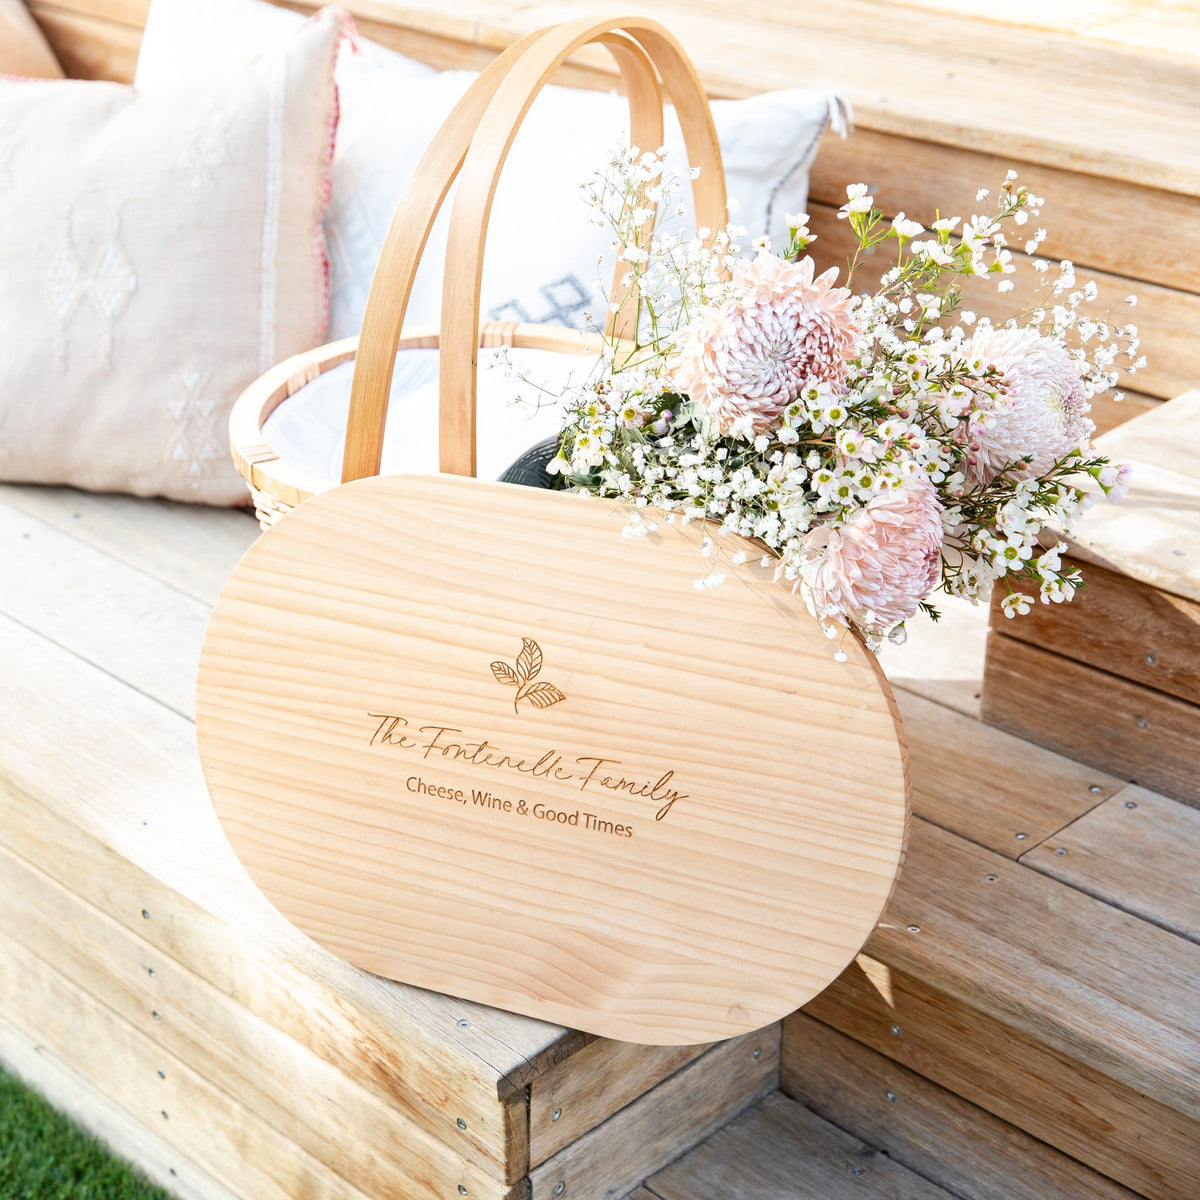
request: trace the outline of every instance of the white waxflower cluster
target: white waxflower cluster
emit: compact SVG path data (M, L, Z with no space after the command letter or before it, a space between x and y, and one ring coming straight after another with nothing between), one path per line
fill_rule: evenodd
M992 279L1001 294L1013 291L1018 264L1007 231L1025 228L1043 205L1008 173L990 212L921 223L902 212L887 220L864 184L851 185L840 213L859 244L842 287L831 270L818 275L806 248L814 241L806 214L788 215L789 245L779 255L761 238L753 258L741 258L742 228L684 232L678 194L688 177L668 169L662 153L619 152L585 191L597 221L611 228L618 270L599 370L566 396L569 415L551 469L564 485L626 502L632 514L627 536L643 536L662 520L707 523L698 588L719 585L731 568L764 555L776 563L776 578L803 594L830 637L850 627L874 647L904 637L904 622L938 589L979 602L1002 582L1007 616L1020 615L1034 602L1069 601L1081 580L1062 560L1064 535L1099 494L1119 500L1128 472L1092 454L1088 399L1142 366L1135 326L1089 315L1097 290L1064 261L1053 276L1043 258L1032 261L1034 286L1022 316L998 323L962 308L963 284L974 275ZM862 258L886 244L892 261L873 289L853 292ZM1038 254L1047 234L1040 228L1023 238L1025 256Z

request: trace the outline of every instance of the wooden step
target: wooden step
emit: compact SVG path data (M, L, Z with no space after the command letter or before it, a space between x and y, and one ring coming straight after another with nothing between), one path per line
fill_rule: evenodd
M0 929L50 970L49 983L94 994L125 1023L153 1086L139 1098L109 1097L150 1121L159 1053L222 1085L231 1102L288 1134L268 1158L287 1180L304 1161L367 1193L382 1178L404 1179L414 1197L464 1184L474 1196L536 1186L535 1199L569 1183L572 1195L605 1195L613 1173L629 1187L774 1085L778 1041L721 1054L621 1046L372 979L319 952L262 905L219 834L194 763L188 685L205 613L226 572L257 531L249 517L51 489L0 489L0 545L13 569L0 576L0 620L11 681L0 709L0 860L11 902ZM811 1016L998 1119L1149 1197L1194 1197L1200 1187L1200 1014L1194 999L1200 961L1193 871L1200 833L1172 802L980 723L976 716L983 610L953 611L915 654L894 659L911 751L916 811L907 866L889 913L856 965L808 1010ZM228 1160L193 1141L173 1145L189 1169L226 1171L219 1183L236 1194L254 1194ZM295 1075L324 1080L311 1103L290 1084ZM368 1133L369 1153L346 1157L350 1128ZM22 901L40 915L23 922Z
M1181 1200L1200 1194L1200 1009L1194 983L1200 972L1200 946L1019 864L918 820L903 875L887 916L854 967L805 1009L809 1013L1148 1197Z
M1130 1200L1135 1194L1070 1157L877 1052L800 1012L786 1020L781 1084L784 1092L908 1169L965 1200Z
M832 1124L781 1092L774 1092L653 1178L626 1200L914 1200L951 1200L952 1195L875 1148Z
M64 1071L111 1109L111 1129L144 1128L152 1167L165 1144L170 1178L210 1180L220 1192L246 1197L474 1196L547 1195L566 1177L578 1197L608 1175L617 1133L628 1187L774 1087L778 1072L779 1026L711 1049L631 1047L385 981L354 969L304 939L264 902L227 846L213 815L196 762L188 685L208 603L193 595L213 585L258 531L249 516L36 489L3 489L25 506L0 503L0 546L17 556L0 578L0 652L6 669L0 716L0 994L13 1037L0 1054L22 1076L56 1096ZM153 549L165 521L189 555ZM22 1038L45 1049L45 1056L21 1054ZM208 575L201 564L207 553L224 566Z
M1083 569L1086 585L1070 605L1039 605L1019 621L1004 618L994 597L982 703L985 721L1178 798L1200 806L1200 557L1195 551L1200 528L1196 513L1200 496L1200 392L1192 390L1100 437L1098 450L1131 468L1129 492L1118 506L1098 505L1081 521L1072 538L1072 553Z

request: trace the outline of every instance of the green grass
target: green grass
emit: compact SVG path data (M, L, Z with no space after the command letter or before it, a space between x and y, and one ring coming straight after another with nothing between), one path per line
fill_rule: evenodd
M129 1165L114 1157L101 1145L14 1078L0 1071L0 1200L167 1200L166 1193L139 1177Z

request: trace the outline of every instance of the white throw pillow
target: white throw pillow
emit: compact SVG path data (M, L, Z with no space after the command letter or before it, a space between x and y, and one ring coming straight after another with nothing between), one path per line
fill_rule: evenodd
M608 151L626 137L627 105L619 95L550 87L536 101L510 153L495 200L483 282L483 316L583 326L586 314L602 312L596 257L608 249L606 232L589 224L578 187L602 164ZM364 40L358 54L343 52L337 70L341 109L332 198L325 224L333 268L330 337L338 338L358 333L374 268L394 208L420 155L474 75L463 71L438 72ZM809 167L828 121L844 131L849 111L840 99L822 89L792 89L734 101L715 101L712 106L725 161L728 193L741 204L736 217L754 238L765 233L782 243L785 213L805 210ZM149 91L189 71L205 72L222 59L242 57L270 46L299 16L258 0L153 0L139 57L135 86ZM445 215L431 237L406 318L409 326L438 323L446 225ZM672 112L666 141L673 160L682 164L681 140Z
M228 415L236 396L265 369L325 337L327 266L322 228L337 110L331 75L345 15L326 10L262 56L142 95L112 82L0 80L0 125L7 152L0 165L0 478L229 504L245 502L248 490L229 460Z

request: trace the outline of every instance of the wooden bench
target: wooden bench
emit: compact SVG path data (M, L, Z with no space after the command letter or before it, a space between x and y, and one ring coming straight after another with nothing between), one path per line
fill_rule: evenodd
M657 1049L619 1044L376 979L324 953L283 921L256 892L220 834L201 780L190 722L196 658L207 614L228 571L258 531L249 515L51 489L0 487L0 654L0 1058L180 1196L197 1198L562 1197L710 1200L822 1196L1193 1200L1200 1193L1199 812L981 724L978 707L987 611L951 607L942 626L887 654L910 739L916 810L907 867L885 919L856 963L824 996L774 1029L710 1048ZM1059 36L865 2L779 5L772 16L706 0L653 6L685 39L718 95L817 80L837 85L857 103L860 131L845 143L827 139L814 180L814 225L836 258L841 184L861 178L879 184L885 205L919 215L936 192L968 204L977 183L996 183L1010 163L1064 215L1054 250L1104 274L1117 297L1134 290L1156 368L1108 422L1178 392L1195 376L1187 339L1197 317L1199 149L1189 132L1197 69ZM451 7L356 0L364 33L442 65L478 62L525 29L581 11L582 4L464 0ZM129 78L146 0L38 0L33 9L73 73ZM938 49L964 37L987 49L965 56L976 83L963 99ZM574 82L608 82L585 64Z

